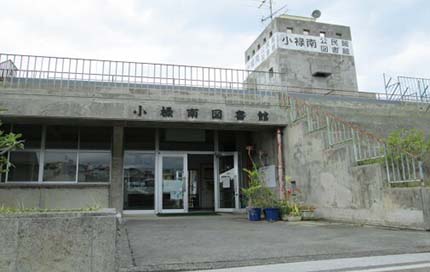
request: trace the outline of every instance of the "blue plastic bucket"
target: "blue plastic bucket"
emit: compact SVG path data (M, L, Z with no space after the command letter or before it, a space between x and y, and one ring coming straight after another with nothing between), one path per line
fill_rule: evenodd
M270 222L274 222L279 220L280 216L280 212L279 208L266 208L265 211L266 221Z
M248 217L249 221L261 221L261 208L249 208L248 211Z

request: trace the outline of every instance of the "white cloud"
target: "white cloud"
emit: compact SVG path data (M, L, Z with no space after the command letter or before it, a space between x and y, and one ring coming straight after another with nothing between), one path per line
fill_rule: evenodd
M404 49L400 51L389 59L388 58L387 65L390 72L396 72L403 74L408 74L411 76L415 75L419 77L429 77L430 75L428 72L428 65L430 62L430 36L425 33L415 33L406 40L410 41L406 43Z
M219 0L215 1L183 0L166 0L152 1L130 0L13 0L0 0L2 11L0 22L2 28L0 51L15 53L111 59L150 62L175 63L197 65L243 68L245 50L263 28L259 21L262 11L257 9L257 0ZM319 8L324 12L321 21L350 25L352 29L359 84L362 90L382 90L382 72L428 76L422 72L427 71L430 55L428 36L422 30L429 26L411 27L414 31L394 33L387 33L387 25L396 24L398 19L395 15L401 14L413 6L429 5L423 0L409 0L373 1L367 0L348 1L334 0L321 2L315 0L301 1L288 1L289 12L301 15L307 15L315 8ZM404 19L404 24L413 24L414 18ZM395 43L395 38L410 42Z

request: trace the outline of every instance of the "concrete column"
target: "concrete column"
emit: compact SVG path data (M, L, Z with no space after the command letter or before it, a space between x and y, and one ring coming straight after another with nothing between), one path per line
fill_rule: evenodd
M421 189L422 199L423 208L424 226L425 230L430 231L430 189L422 187Z
M282 132L283 132L281 128L276 129L276 135L277 149L276 153L277 153L278 183L279 187L279 199L284 200L285 196L285 185L284 178L285 174L284 169L284 156L283 151Z
M112 161L111 177L111 181L109 197L109 205L111 208L115 208L118 212L122 212L124 200L123 199L123 186L124 180L123 175L124 153L123 149L124 127L122 126L114 126L113 133Z

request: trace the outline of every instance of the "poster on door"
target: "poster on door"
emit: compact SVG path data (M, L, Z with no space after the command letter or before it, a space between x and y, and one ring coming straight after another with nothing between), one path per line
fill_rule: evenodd
M222 176L221 179L222 188L226 189L230 188L231 184L231 180L232 180L230 176Z
M183 183L182 179L178 180L163 180L163 191L164 193L177 192L182 192L182 189Z

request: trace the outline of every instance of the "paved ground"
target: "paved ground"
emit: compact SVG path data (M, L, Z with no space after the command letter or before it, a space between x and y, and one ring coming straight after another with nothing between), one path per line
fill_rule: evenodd
M299 222L295 223L281 222L273 223L261 222L249 223L243 215L223 215L221 216L168 217L150 217L126 220L121 237L121 266L123 271L176 271L221 268L295 262L315 260L423 252L430 252L430 232L395 230L335 223L319 222Z
M430 272L430 253L416 253L414 254L409 254L367 257L334 259L326 260L302 262L275 264L259 266L250 266L246 267L209 270L204 270L207 272L332 272L336 271L361 272Z

